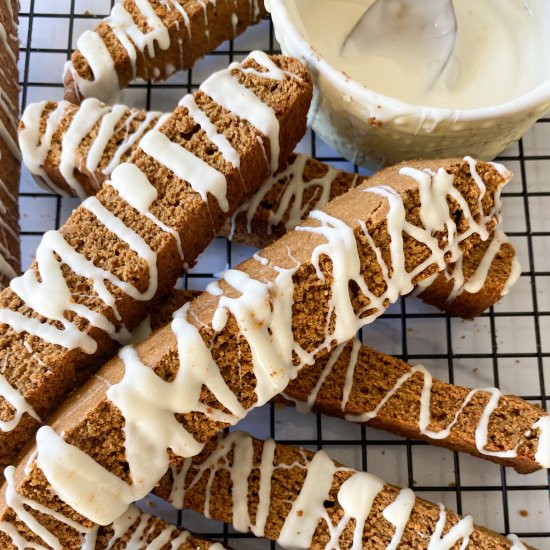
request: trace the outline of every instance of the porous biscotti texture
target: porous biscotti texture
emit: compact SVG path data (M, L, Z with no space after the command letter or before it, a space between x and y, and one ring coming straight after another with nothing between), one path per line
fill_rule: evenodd
M191 68L198 59L213 51L224 41L236 37L251 25L259 22L265 14L263 0L171 0L167 1L153 0L122 0L121 6L115 7L109 17L101 21L94 31L95 38L104 44L105 54L111 58L112 66L107 69L115 75L94 74L93 68L99 61L92 58L99 55L94 47L91 54L77 49L72 55L64 74L65 99L77 103L86 97L95 97L107 101L112 98L106 97L109 79L118 79L118 89L125 89L134 78L142 78L157 81L165 80L176 71ZM86 95L77 82L80 78L94 83L93 89L95 93ZM78 49L82 47L82 36L77 44ZM119 24L116 20L125 21Z
M240 170L227 162L184 107L179 107L160 128L161 133L223 174L227 182L228 212L223 212L214 197L209 194L207 202L184 180L139 149L130 161L145 174L158 193L150 208L150 213L178 233L187 266L191 266L232 212L263 183L269 171L265 158L269 153L269 139L250 124L227 111L199 90L194 96L197 104L233 146L240 156ZM97 350L91 353L59 344L25 332L20 334L6 323L0 327L0 363L4 364L3 374L11 386L17 389L42 419L47 417L64 396L118 349L118 344L104 331L72 313L66 313L78 329L97 343ZM156 255L158 282L155 296L150 300L136 300L115 285L106 284L115 300L120 319L99 296L92 281L76 274L66 265L62 269L73 300L108 318L117 330L124 326L130 331L147 316L153 304L172 289L183 268L176 239L127 203L111 185L106 185L92 200L102 205L127 227L138 235ZM60 231L63 238L75 251L109 273L141 292L146 290L151 276L149 264L120 237L107 229L84 203L70 217ZM297 76L275 80L250 72L245 74L238 67L231 70L234 77L272 109L279 122L280 160L286 159L305 132L305 123L312 92L311 81L306 69L295 59L276 55L273 62ZM0 464L9 464L17 452L39 426L35 418L25 413L14 429L0 433ZM0 309L13 311L58 327L59 323L42 318L33 311L9 288L0 295ZM16 410L3 399L0 405L0 420L11 420ZM262 68L253 60L247 60L245 66L262 72ZM41 270L36 262L30 269L37 273Z
M128 160L138 148L140 138L159 123L161 113L143 111L118 105L114 107L108 106L94 99L88 99L79 106L66 101L57 103L49 101L29 105L23 114L19 127L19 140L23 156L23 161L33 176L40 185L48 190L68 196L78 196L82 198L96 194L116 166ZM77 128L94 124L84 135ZM64 137L76 130L75 138L64 142Z
M326 339L326 330L334 330L335 322L329 305L333 279L332 262L326 254L319 257L319 274L315 268L314 251L325 243L325 238L306 229L320 227L320 221L310 219L298 230L289 233L261 253L265 261L249 260L237 268L254 280L270 286L282 269L292 269L292 317L286 329L305 353L332 347L340 342ZM107 395L107 390L122 381L125 370L122 358L114 358L91 381L73 394L51 419L52 430L62 434L65 443L75 446L106 470L128 483L132 483L125 448L125 417ZM373 296L382 295L386 286L381 266L363 228L368 229L368 234L387 265L392 265L389 253L390 238L387 222L389 206L385 198L369 190L382 182L393 189L404 207L408 223L419 227L419 193L417 180L400 174L401 165L384 171L359 188L334 200L324 209L324 213L347 224L360 261L360 274ZM214 317L220 303L220 294L203 294L191 303L185 315L187 325L195 327L228 388L235 396L245 412L257 404L256 366L246 337L241 334L236 319L230 313L223 328L213 330ZM474 216L481 217L480 205L490 227L494 223L496 195L507 179L488 163L478 163L477 170L488 189L480 204L481 192L473 182L468 163L458 160L407 163L409 167L441 169L452 175L455 189L459 190ZM164 327L135 348L140 361L165 381L172 382L180 370L188 367L179 356L178 341L171 327ZM87 520L56 497L38 464L28 455L21 458L15 477L15 487L19 493L53 510L61 510L66 517L89 525ZM205 385L200 395L201 412L175 413L183 429L198 442L205 443L228 424L215 418L221 406ZM389 299L377 306L381 310L374 312L371 300L355 285L349 285L349 302L365 324L389 304ZM415 240L405 238L403 246L409 272L433 257L426 246ZM40 514L40 522L67 544L75 541L75 531L48 514ZM447 200L448 215L456 221L458 234L467 231L469 224L456 200ZM416 283L437 271L438 266L428 261L423 270L414 278ZM228 298L239 294L222 280L219 287ZM441 247L448 236L439 234L432 237L442 239ZM470 245L466 238L462 244L465 249ZM9 513L3 503L3 513Z
M275 541L287 548L309 548L319 550L327 548L347 549L351 548L380 549L400 547L418 550L436 547L437 541L449 534L456 542L452 547L458 549L466 537L458 535L461 516L441 506L417 497L408 489L402 490L368 474L354 470L332 460L322 451L317 452L253 438L241 432L235 432L210 441L201 454L172 469L157 487L156 492L172 502L177 507L195 510L211 518L238 525L237 530L248 531ZM481 550L502 550L511 548L512 542L497 533L471 523L468 518L469 527L465 530L469 538L467 548ZM409 514L399 509L389 515L389 506L406 493L412 505ZM395 517L405 518L402 533L397 532ZM349 491L354 483L358 484L356 492ZM438 525L441 520L444 526L441 530ZM443 548L451 548L447 541Z
M540 431L534 424L549 415L538 406L513 395L501 395L498 391L474 390L433 379L425 368L410 365L403 361L356 342L350 343L317 360L315 364L302 370L296 379L290 382L284 393L288 403L295 403L299 407L361 423L412 439L423 440L431 444L466 453L513 468L520 473L529 473L550 465L550 456L536 455L539 449ZM476 434L487 429L487 444L476 445ZM452 425L448 438L438 439L430 434L446 431ZM430 422L422 426L422 417L428 410ZM500 396L494 407L490 400L494 395ZM429 388L427 400L422 397L424 388Z
M167 523L163 520L153 515L140 512L135 506L131 506L127 514L122 517L118 523L103 527L99 527L96 532L94 550L146 550L153 547L161 549L180 550L222 550L226 547L219 543L195 535L187 531L183 531Z
M3 28L5 39L0 45L0 86L2 94L2 100L0 104L0 283L0 289L8 285L10 279L20 272L19 214L18 200L19 190L20 156L17 147L17 123L19 108L19 77L17 61L19 55L18 20L18 2L14 0L7 0L0 9L0 24Z
M458 452L463 452L510 467L523 474L534 472L550 464L550 456L538 455L540 432L535 424L549 415L540 407L513 395L502 395L495 388L490 393L485 389L476 390L447 383L433 378L424 367L412 365L353 340L316 359L314 364L303 369L275 401L289 405L296 405L301 412L314 412L346 419L353 422L364 424L412 439L420 440ZM170 322L173 313L186 303L197 297L199 292L175 290L151 316L151 328L155 330ZM486 429L488 435L487 444L478 446L475 433ZM442 440L431 435L446 430L451 426L449 435ZM422 426L421 417L427 407L430 421L426 426ZM428 400L423 400L422 393L425 386L430 388ZM498 395L498 402L493 406L491 402L492 395ZM515 450L514 456L497 455Z
M336 169L304 154L294 154L284 169L268 179L251 199L239 207L232 219L227 221L221 233L235 241L259 248L263 248L284 234L306 218L310 211L321 208L329 201L364 182L368 178ZM513 247L505 238L496 253L492 253L491 240L483 241L479 238L477 244L466 251L462 260L460 273L456 272L454 264L418 294L422 300L452 315L467 318L474 318L496 303L512 281L515 252ZM75 175L86 194L95 193L106 176L104 169L111 164L117 147L126 147L128 137L120 144L124 131L126 113L121 120L118 133L107 143L95 173L85 170L90 149L110 110L106 108L92 131L80 144L76 154L78 161ZM60 141L79 108L74 106L67 108L67 113L53 139L51 150L42 168L59 189L74 195L75 190L63 177L60 171ZM40 134L44 134L47 117L62 105L50 102L41 109L34 109L27 117L29 125L40 127ZM479 289L468 291L464 287L477 273L487 253L492 254L489 268ZM127 110L132 114L131 127L132 133L140 129L138 122L151 118L157 121L159 114L136 110ZM129 146L126 155L138 147L139 138Z
M436 280L425 289L417 294L421 300L445 311L451 315L472 319L480 315L496 303L509 289L516 281L520 273L515 250L512 244L497 229L487 241L480 241L467 253L463 256L460 270L463 280L463 285L458 294L453 294L456 283L455 265L451 266L443 273L439 274ZM481 275L483 283L468 291L468 282ZM490 256L492 258L488 271L484 272L484 259ZM494 239L499 239L499 243L494 243ZM479 273L480 268L483 273Z

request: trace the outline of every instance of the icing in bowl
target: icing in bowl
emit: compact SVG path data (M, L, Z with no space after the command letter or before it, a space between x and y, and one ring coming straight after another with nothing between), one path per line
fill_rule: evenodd
M310 124L320 137L348 159L371 168L412 158L430 158L471 155L486 159L492 159L525 133L550 107L550 73L544 73L550 61L550 0L535 0L542 11L542 15L536 18L546 31L541 38L546 46L542 51L547 55L540 61L522 56L518 63L533 63L535 71L528 67L528 74L540 76L538 82L532 78L525 88L513 93L510 100L497 99L496 103L473 108L435 107L415 104L375 91L351 77L334 64L324 50L336 32L327 34L326 40L316 49L303 22L304 8L309 0L269 0L265 2L272 16L277 37L284 53L297 57L305 62L312 72L317 87L309 119ZM343 8L340 13L334 14L333 19L350 19ZM350 0L331 0L335 4L350 5ZM524 5L523 0L503 0L507 2L519 2ZM318 17L327 15L318 11Z

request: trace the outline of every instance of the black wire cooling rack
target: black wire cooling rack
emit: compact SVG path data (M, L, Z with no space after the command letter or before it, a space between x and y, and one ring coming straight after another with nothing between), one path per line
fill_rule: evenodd
M516 175L504 194L505 210L504 226L517 250L523 266L522 276L510 295L475 321L465 322L452 318L411 298L404 298L375 323L364 330L363 340L386 352L428 367L441 379L474 387L499 386L506 393L515 393L546 408L550 397L550 250L550 116L546 117L500 158ZM332 456L350 466L368 470L394 484L409 486L426 499L438 500L461 513L471 513L477 522L505 534L514 532L539 549L550 549L550 474L546 471L524 476L483 461L319 415L299 415L296 411L269 406L256 410L240 427L260 437L273 436L279 441L317 449L323 447ZM112 0L21 0L20 25L21 49L21 105L45 99L62 100L61 71L81 32L91 27L111 10ZM275 53L278 47L270 20L266 20L198 62L194 69L174 75L168 82L154 85L144 82L131 85L123 100L134 106L170 111L182 95L197 87L207 75L256 48ZM29 264L43 232L60 226L78 201L64 198L40 190L24 169L22 177L21 216L24 267ZM274 544L233 532L229 527L187 512L179 513L157 500L146 500L143 507L195 531L228 542L236 548L271 548ZM253 250L218 239L206 251L200 263L180 282L188 288L203 289L218 273L251 255ZM301 150L343 169L358 171L309 132L300 146Z

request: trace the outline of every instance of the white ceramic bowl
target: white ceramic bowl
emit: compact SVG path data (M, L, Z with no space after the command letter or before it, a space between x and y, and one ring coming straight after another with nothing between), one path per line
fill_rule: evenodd
M518 139L540 118L550 109L550 78L530 92L512 101L486 108L459 110L419 107L375 92L354 81L327 63L311 46L305 38L300 16L293 0L265 0L266 7L271 13L276 35L284 53L302 60L312 73L316 88L314 100L309 117L309 124L322 139L350 161L372 168L414 158L461 157L469 155L488 160L492 159ZM550 36L550 1L546 1L546 18Z

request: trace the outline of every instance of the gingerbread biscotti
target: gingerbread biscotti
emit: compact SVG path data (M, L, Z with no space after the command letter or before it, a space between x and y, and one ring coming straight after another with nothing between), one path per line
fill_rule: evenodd
M75 210L61 230L46 233L38 249L34 266L0 295L0 357L3 386L0 408L0 461L6 466L20 447L71 388L90 375L91 370L116 351L148 313L152 304L171 290L186 266L191 266L232 212L239 206L291 152L304 133L312 88L308 72L298 61L282 56L269 57L257 51L241 63L211 76L193 96L188 96L159 129L148 132L131 161L118 166L111 175L110 184ZM223 91L232 90L228 97Z
M349 193L339 197L294 230L236 269L226 272L223 280L176 313L171 325L155 332L139 346L123 348L118 358L108 362L90 382L75 392L36 436L37 447L21 458L15 472L14 486L18 494L44 506L40 524L69 546L79 540L78 530L71 531L57 516L57 512L83 525L108 524L124 512L129 503L147 495L166 472L172 459L196 456L212 436L284 390L290 379L304 366L311 364L316 356L353 337L358 328L376 319L399 294L410 292L416 283L456 259L461 248L467 248L472 234L488 235L498 218L500 190L510 176L504 168L478 162L474 178L466 161L458 160L411 163L387 169ZM11 513L5 503L0 507L3 520ZM433 216L426 206L437 205L438 218ZM28 525L20 516L11 523L17 526L22 521Z
M462 517L441 505L418 498L410 488L402 489L386 483L375 475L354 470L334 461L322 450L316 452L253 438L244 432L237 431L222 435L207 444L201 454L172 467L155 491L179 508L188 508L202 513L208 517L233 524L237 531L247 532L276 541L283 548L320 550L328 548L361 550L408 548L417 550L466 548L480 550L528 549L515 536L508 538L475 524L471 516Z
M130 505L112 524L104 526L80 526L80 542L71 548L102 550L109 550L115 548L119 550L146 550L154 548L160 549L170 545L171 550L224 550L224 545L198 537L187 531L181 530L150 514L145 514L135 505ZM0 531L9 542L3 542L3 548L44 548L43 543L52 548L62 548L59 539L41 527L39 522L31 522L32 514L41 511L32 500L22 497L16 492L13 485L13 467L9 466L5 472L5 497L14 515L14 521L18 514L30 521L36 532L15 527L10 519L0 522ZM67 526L75 529L75 524L68 519Z
M288 385L282 396L303 411L310 410L364 424L412 439L423 440L431 444L466 453L510 467L523 474L550 467L550 415L538 406L512 395L504 395L496 388L471 389L443 382L434 378L426 368L420 365L412 365L363 345L357 339L338 347L329 355L318 359L315 364L304 369Z
M316 358L315 363L301 370L295 379L291 380L283 393L275 398L275 402L296 406L299 411L305 413L314 412L346 419L351 422L364 424L412 439L420 440L458 452L463 452L513 468L519 473L526 474L545 468L550 470L550 415L538 406L513 395L504 395L496 388L467 388L439 381L422 365L412 365L363 344L356 338L350 342L341 344L330 353ZM175 289L164 303L152 313L150 321L151 331L160 328L168 322L175 311L198 296L198 292Z
M80 108L65 102L57 104L50 102L30 105L24 113L19 136L25 164L39 182L51 182L50 189L59 192L94 194L105 178L121 159L139 145L141 127L138 121L153 125L161 114L115 107L120 113L120 123L112 108L93 100L85 100ZM230 221L226 222L222 234L238 242L262 248L294 227L313 210L321 208L329 201L366 180L366 178L335 169L304 154L291 156L286 168L269 178L252 198L238 208ZM464 257L431 280L424 281L417 292L421 299L453 315L468 318L476 317L503 297L515 283L520 273L520 267L514 249L503 232L497 229L491 238L477 243ZM82 110L93 112L90 131L79 130L78 140L65 138L73 126L82 128L81 119L89 119L89 114L81 115ZM135 123L135 133L124 129L126 117ZM63 156L71 161L62 163Z
M88 97L94 97L109 103L117 100L120 91L136 78L158 81L164 80L179 70L190 68L197 60L215 49L224 41L236 37L249 26L260 21L265 12L262 0L123 0L112 8L110 15L99 23L95 30L84 32L77 41L77 49L66 64L64 73L65 99L77 103Z
M108 106L93 98L84 100L80 106L64 100L58 103L45 101L28 105L22 116L19 127L19 143L24 164L37 182L46 189L65 196L78 196L83 199L96 194L118 165L127 161L138 148L140 139L150 130L162 125L168 115L129 108L122 105Z
M19 215L18 199L19 193L20 154L17 144L17 131L19 104L19 76L17 64L19 53L18 22L18 1L8 0L0 8L0 32L3 38L0 43L0 91L1 95L0 106L0 289L7 285L10 279L16 276L20 270Z
M521 274L521 267L514 248L505 233L497 227L488 240L478 242L468 253L463 255L457 262L435 277L433 281L426 281L419 285L416 295L425 302L444 310L450 314L469 319L475 318L488 309L509 292Z

